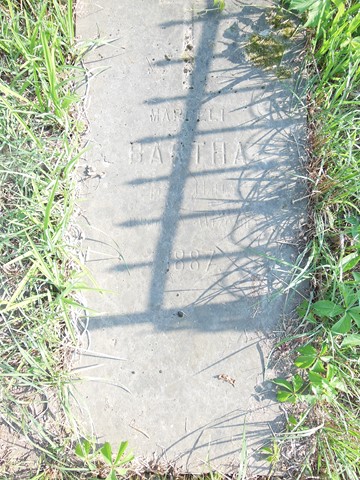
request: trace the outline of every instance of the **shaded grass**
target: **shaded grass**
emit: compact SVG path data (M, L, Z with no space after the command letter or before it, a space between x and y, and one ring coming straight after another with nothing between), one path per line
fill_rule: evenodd
M358 479L360 475L360 371L359 367L360 335L360 146L360 7L357 1L315 2L296 1L283 2L306 16L302 18L308 29L308 41L306 67L308 76L307 95L310 212L309 216L308 243L301 258L306 258L307 266L297 280L301 281L305 276L311 280L311 294L298 311L302 317L301 332L297 337L295 365L298 377L287 378L291 383L278 383L278 399L295 403L289 418L287 432L277 440L278 455L273 462L285 460L281 453L292 449L297 469L292 478L304 478L311 475L325 479ZM295 458L299 452L302 439L307 441L301 457ZM290 349L294 344L290 339L288 343ZM269 451L274 450L274 445L269 447Z

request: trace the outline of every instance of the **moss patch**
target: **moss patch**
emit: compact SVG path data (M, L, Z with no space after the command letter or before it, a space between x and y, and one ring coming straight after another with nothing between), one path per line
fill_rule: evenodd
M269 10L266 16L268 24L275 30L277 34L287 40L291 38L295 33L297 27L293 20L289 16L289 14L282 9L278 7Z
M267 69L280 65L286 47L284 43L279 40L273 35L271 34L265 37L255 33L256 34L252 34L246 47L246 52L249 60L257 67Z
M278 68L277 66L275 73L278 79L286 79L291 78L292 74L292 73L291 69L284 66L279 66Z
M284 55L287 49L291 47L292 39L296 32L297 26L290 14L280 7L268 9L266 15L266 19L270 29L259 33L252 33L245 48L248 60L252 62L256 67L273 71L276 76L280 79L286 79L292 76L291 69L287 66L282 64Z

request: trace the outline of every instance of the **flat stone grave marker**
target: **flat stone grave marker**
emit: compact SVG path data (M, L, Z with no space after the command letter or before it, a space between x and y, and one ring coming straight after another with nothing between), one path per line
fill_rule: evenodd
M252 33L267 30L265 3L228 0L224 12L212 11L212 2L157 0L84 0L78 5L77 32L80 39L99 37L107 42L86 56L90 79L86 110L89 123L88 142L80 200L84 220L86 264L105 293L89 292L86 304L97 313L90 316L88 326L89 352L81 357L81 367L101 366L83 371L84 380L78 388L79 401L88 407L93 428L100 442L108 440L117 445L126 438L136 455L175 462L186 470L201 471L209 466L226 469L239 460L245 434L252 472L265 472L259 449L282 421L266 364L272 331L279 330L282 316L291 312L295 302L279 290L290 283L290 263L296 259L296 239L304 208L304 189L296 176L299 171L301 115L292 108L291 80L283 81L248 61L244 48Z

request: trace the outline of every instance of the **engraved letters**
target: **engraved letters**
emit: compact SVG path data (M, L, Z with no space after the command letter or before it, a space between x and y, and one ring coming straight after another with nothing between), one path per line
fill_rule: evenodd
M152 107L149 112L149 118L151 123L174 123L179 122L185 119L184 117L185 113L181 107L175 107L167 108L169 107L162 108L156 107ZM212 108L207 108L197 114L197 121L202 122L215 123L224 122L225 115L224 108L218 108L210 107ZM190 111L188 115L193 115Z
M150 160L150 164L162 164L163 162L162 157L162 153L159 144L155 144L153 148Z
M226 162L225 146L225 142L214 141L213 143L212 141L212 161L213 165L224 165Z
M178 162L188 163L190 168L210 168L241 165L244 160L244 154L242 145L240 141L226 142L219 140L213 141L196 141L192 142L192 147L191 158L186 158L183 147L175 142L149 143L131 142L129 153L129 164L143 164L144 166L159 165L171 165Z

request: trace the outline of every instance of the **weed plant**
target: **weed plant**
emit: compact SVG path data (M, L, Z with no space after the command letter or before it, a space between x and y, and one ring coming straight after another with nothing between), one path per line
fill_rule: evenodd
M303 453L301 457L295 458L296 468L292 468L292 478L310 478L354 480L360 478L360 372L359 363L360 341L360 144L360 5L358 1L332 0L317 1L293 0L284 5L302 16L308 37L306 69L308 76L307 94L310 209L308 241L303 257L307 256L307 270L299 276L298 281L305 274L311 278L312 291L309 301L303 303L299 309L302 320L302 334L296 336L297 356L295 360L296 374L290 378L276 379L279 401L294 403L294 414L288 417L287 432L265 450L273 464L281 459L281 454L292 448Z

